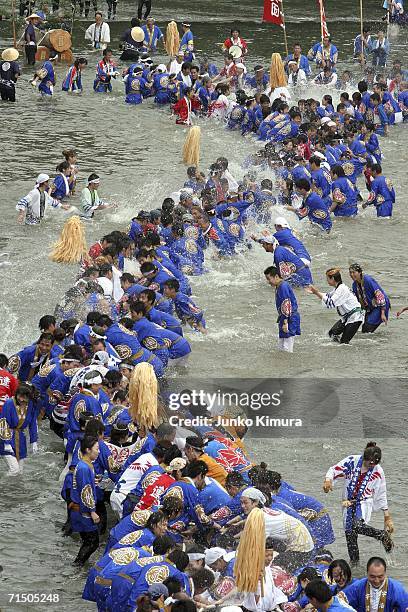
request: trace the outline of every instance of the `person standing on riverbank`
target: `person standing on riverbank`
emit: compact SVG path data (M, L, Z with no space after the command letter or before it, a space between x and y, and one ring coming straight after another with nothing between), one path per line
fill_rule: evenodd
M96 49L100 49L105 50L107 46L110 42L110 29L108 24L103 21L103 14L100 12L95 12L95 23L91 24L87 29L85 33L85 40L88 40L92 42L92 46Z
M141 20L142 18L143 11L143 7L145 7L145 12L143 18L145 20L146 20L150 13L152 4L151 0L138 0L138 19Z

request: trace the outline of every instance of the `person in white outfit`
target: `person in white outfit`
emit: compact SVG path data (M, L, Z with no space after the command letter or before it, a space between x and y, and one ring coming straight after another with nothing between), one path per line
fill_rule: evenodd
M387 552L391 551L393 547L391 536L394 530L393 522L388 507L385 473L380 465L382 455L381 450L374 442L369 442L364 450L363 454L347 456L329 469L326 474L323 489L325 493L333 490L334 483L343 481L343 515L344 527L349 555L352 564L357 564L359 560L358 535L364 535L379 540ZM378 529L368 525L372 512L382 511L384 516L384 529Z
M71 208L70 204L63 204L58 200L52 197L51 192L51 188L49 184L50 177L46 174L40 174L37 178L35 186L26 196L19 200L16 209L19 212L17 220L19 224L24 222L27 225L35 225L40 224L46 213L49 207L67 210Z
M329 335L333 340L343 344L348 344L356 333L364 320L365 313L361 308L359 301L349 287L343 283L339 268L333 268L326 271L327 282L333 289L328 293L322 293L315 287L312 284L305 288L305 292L316 295L324 307L331 309L336 308L340 318L329 331Z
M85 33L85 40L91 41L94 48L103 50L107 47L110 42L110 29L108 24L103 21L103 16L101 12L95 12L95 23L91 24L87 29Z

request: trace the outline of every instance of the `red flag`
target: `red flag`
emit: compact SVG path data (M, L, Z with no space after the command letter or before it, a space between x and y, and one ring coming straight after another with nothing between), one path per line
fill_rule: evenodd
M263 21L271 22L284 28L285 28L284 15L282 11L282 4L281 0L264 0L264 4Z
M324 4L324 0L317 0L320 12L321 28L321 35L322 39L329 36L326 19L325 12Z

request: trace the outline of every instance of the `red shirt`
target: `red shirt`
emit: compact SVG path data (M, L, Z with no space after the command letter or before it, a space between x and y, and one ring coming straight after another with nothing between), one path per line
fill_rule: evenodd
M224 46L227 50L228 49L232 46L240 46L244 53L247 51L247 45L246 41L242 38L239 37L235 42L232 38L227 38L224 42Z
M4 404L6 400L14 396L18 386L18 382L17 378L12 375L7 369L0 368L0 414Z
M102 254L103 250L102 246L101 246L100 242L98 242L96 243L90 247L89 252L89 256L94 260Z

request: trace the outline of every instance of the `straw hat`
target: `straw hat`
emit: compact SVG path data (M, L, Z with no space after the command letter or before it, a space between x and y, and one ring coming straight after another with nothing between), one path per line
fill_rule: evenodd
M17 60L19 56L19 52L16 49L12 48L7 48L2 52L1 56L3 60L8 61L8 62Z
M130 32L132 39L136 42L142 42L144 39L145 35L143 30L139 27L133 27Z
M40 21L44 21L44 17L39 14L35 13L32 14L25 19L28 20L36 18L42 20Z

